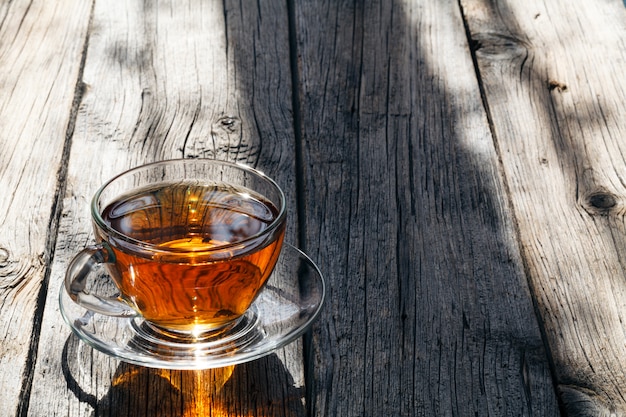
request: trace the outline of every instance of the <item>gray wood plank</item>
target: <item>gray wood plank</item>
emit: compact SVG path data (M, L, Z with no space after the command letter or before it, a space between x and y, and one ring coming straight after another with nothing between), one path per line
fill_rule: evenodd
M287 12L282 2L267 2L250 8L238 2L177 1L158 2L127 1L97 2L93 14L83 80L84 90L71 146L63 213L52 271L29 415L115 416L248 415L305 415L301 343L297 342L261 360L229 370L200 372L158 371L124 364L96 352L77 340L63 323L58 311L57 296L67 264L73 255L92 240L88 209L89 199L98 186L113 175L142 162L179 157L214 157L245 162L257 167L276 179L286 191L290 207L288 241L294 242L297 231L294 179L294 146L292 122ZM228 377L226 384L216 383Z
M10 416L18 410L20 400L27 397L34 357L30 356L35 348L40 325L39 316L43 307L49 272L47 263L54 253L55 232L58 226L58 174L63 171L62 160L67 129L71 122L75 87L78 77L90 10L90 3L82 1L65 1L60 4L54 2L18 0L0 3L0 137L0 282L0 416Z
M401 1L339 2L297 3L295 9L302 103L301 128L306 206L306 247L328 273L330 285L327 309L313 333L314 374L311 382L313 416L388 416L560 415L545 351L525 275L498 160L481 98L458 4L454 1L418 2Z
M626 169L624 137L626 130L624 107L626 100L626 9L620 1L541 2L481 1L463 0L463 4L476 53L486 98L512 199L512 205L519 228L524 259L552 355L559 389L567 415L626 415L626 345L624 319L626 300L626 284L623 258L626 245L626 231L623 223Z

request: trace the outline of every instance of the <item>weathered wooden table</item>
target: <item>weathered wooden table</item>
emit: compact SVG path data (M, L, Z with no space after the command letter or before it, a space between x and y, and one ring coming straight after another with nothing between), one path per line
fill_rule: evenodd
M626 414L626 7L621 0L300 1L167 0L163 1L8 0L0 2L0 416L620 416ZM113 175L143 162L182 157L218 158L249 163L274 177L288 194L290 209L288 240L306 251L319 265L328 282L326 307L308 335L267 357L232 368L201 371L168 371L129 365L91 349L72 334L60 315L57 296L69 259L93 240L87 204L98 186Z

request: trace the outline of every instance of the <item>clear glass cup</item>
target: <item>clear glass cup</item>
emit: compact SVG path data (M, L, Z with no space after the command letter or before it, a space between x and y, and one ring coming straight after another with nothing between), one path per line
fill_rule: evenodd
M65 280L65 290L73 301L91 312L116 317L141 317L159 337L189 338L213 337L216 331L235 326L264 287L280 255L286 227L286 207L284 193L274 181L262 173L248 166L217 160L188 159L157 162L131 169L110 180L97 191L92 200L91 213L97 244L81 251L70 263ZM98 281L113 281L119 293L113 296L97 293ZM98 273L104 265L108 274Z

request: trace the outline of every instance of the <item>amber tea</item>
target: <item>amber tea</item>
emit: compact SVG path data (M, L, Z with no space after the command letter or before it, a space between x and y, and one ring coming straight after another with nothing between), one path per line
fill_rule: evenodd
M243 316L253 319L256 313L245 314L268 280L279 258L285 232L285 197L279 186L262 172L238 163L204 159L179 159L152 163L134 168L115 176L97 190L91 202L91 213L97 244L82 249L69 263L64 282L65 291L73 301L90 312L107 316L133 318L131 326L148 330L157 338L174 338L192 343L218 338L249 321L236 319ZM117 288L118 294L111 294L100 285L112 280ZM108 270L108 274L101 273L102 266Z
M279 214L278 208L263 196L247 188L224 183L201 184L183 181L169 184L159 184L135 191L112 202L102 212L102 219L108 227L129 238L132 244L127 244L125 240L110 242L116 261L109 265L110 272L125 300L142 315L145 320L171 330L213 329L218 328L240 316L246 311L270 275L279 255L284 235L284 224L280 225L277 231L268 235L263 233ZM102 235L99 240L107 240L107 236Z

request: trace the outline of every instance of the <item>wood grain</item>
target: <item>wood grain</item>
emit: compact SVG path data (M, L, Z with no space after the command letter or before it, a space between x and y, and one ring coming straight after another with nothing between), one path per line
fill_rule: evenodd
M626 263L622 260L626 247L626 162L624 105L626 101L626 9L620 0L549 1L477 0L260 1L256 2L199 0L62 2L16 0L0 2L0 198L0 415L31 416L541 416L626 416ZM263 359L235 367L198 372L160 370L128 365L94 350L73 336L59 314L57 295L69 260L93 239L87 205L97 187L114 175L146 161L207 157L246 162L274 177L286 192L290 209L287 241L302 244L327 277L327 301L321 317L306 338Z
M150 161L180 157L210 157L245 162L257 167L276 179L287 193L290 209L288 240L293 242L297 233L297 219L295 215L294 148L291 108L288 35L287 30L274 30L287 20L285 5L271 3L250 9L236 2L191 1L153 2L135 1L96 2L93 13L82 81L82 97L72 138L63 210L41 336L40 353L28 415L116 416L121 415L144 416L247 415L305 415L301 344L295 343L262 360L230 370L226 385L222 380L228 370L203 372L159 371L127 365L96 352L72 336L59 315L57 296L64 272L71 257L93 240L88 211L89 200L99 185L112 176L132 166Z
M315 362L313 416L340 416L422 415L426 416L481 415L560 415L545 352L524 273L495 148L482 102L460 11L456 2L392 2L323 2L299 4L296 9L302 104L302 120L307 216L307 248L327 269L331 277L329 304L314 334Z
M626 121L623 116L626 94L624 40L626 36L626 10L621 2L565 2L463 1L480 71L486 101L489 107L519 230L524 259L546 334L563 403L568 415L626 415L626 346L624 320L626 285L623 259L626 237L623 220L625 188L625 147L622 138L626 132Z
M32 378L31 369L36 359L36 348L49 272L48 263L54 253L55 232L58 226L58 194L63 188L57 177L64 169L63 160L66 132L71 123L71 113L90 11L90 2L66 1L59 4L42 1L4 1L0 7L0 101L0 240L0 386L0 415L7 416L15 413L23 399L28 397L28 388Z

